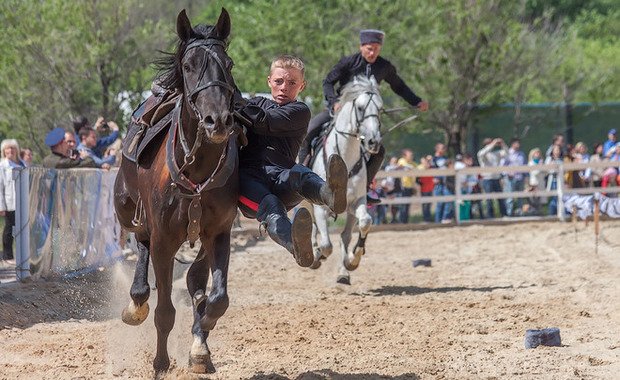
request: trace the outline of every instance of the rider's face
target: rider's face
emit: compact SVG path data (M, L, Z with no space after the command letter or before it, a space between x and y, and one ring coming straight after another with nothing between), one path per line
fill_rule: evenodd
M268 78L268 84L271 90L271 94L274 100L280 105L286 104L295 100L300 92L305 88L305 82L301 70L292 67L288 68L281 68L277 67L273 69Z
M366 61L370 63L374 63L377 59L379 57L382 46L381 44L377 43L368 43L370 44L366 44L360 45L360 50L361 54Z

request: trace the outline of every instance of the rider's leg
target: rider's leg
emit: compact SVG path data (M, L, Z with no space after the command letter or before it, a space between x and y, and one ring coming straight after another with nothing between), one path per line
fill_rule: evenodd
M346 208L346 197L348 177L348 173L346 165L340 156L336 155L331 155L328 160L326 174L326 181L306 167L301 165L295 165L290 169L281 173L279 179L279 183L293 191L299 194L312 203L318 205L326 205L336 214L342 213Z
M379 150L376 154L371 155L367 163L367 187L369 187L378 171L379 171L383 162L385 154L385 150L382 144ZM380 199L374 197L367 193L367 203L373 204L374 203L380 203Z
M266 229L269 235L275 242L288 250L293 256L298 264L303 267L309 267L314 261L311 238L312 230L312 218L310 212L304 208L300 208L296 213L292 222L289 220L285 206L279 198L272 194L269 194L262 199L257 210L257 220L266 225Z
M317 137L320 133L322 129L323 124L331 120L331 116L329 110L326 109L311 119L308 126L308 130L306 136L303 141L298 155L298 163L304 165L306 159L310 153L312 140Z

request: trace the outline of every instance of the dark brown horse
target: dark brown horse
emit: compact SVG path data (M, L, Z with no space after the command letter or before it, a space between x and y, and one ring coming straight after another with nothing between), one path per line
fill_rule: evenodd
M157 349L153 364L157 376L168 369L170 364L167 348L167 340L175 319L175 310L171 298L174 256L182 244L189 239L191 246L199 237L201 248L187 275L187 287L193 301L194 319L192 330L194 341L190 351L190 363L194 371L205 372L214 370L207 344L208 333L228 308L227 279L230 249L230 230L235 217L238 194L237 152L236 131L233 119L233 94L235 86L231 73L232 62L226 53L226 40L230 32L230 17L223 8L215 26L199 25L193 28L184 10L179 14L177 20L178 45L175 52L161 61L168 69L160 72L159 83L164 89L181 94L173 113L171 125L163 142L142 154L138 164L124 159L115 182L115 205L118 218L124 228L135 233L138 241L138 260L130 295L132 300L122 315L124 322L134 325L142 323L147 317L149 310L147 301L149 297L148 270L149 256L152 260L157 290L157 305L154 319L157 332ZM210 269L212 274L212 290L205 296Z

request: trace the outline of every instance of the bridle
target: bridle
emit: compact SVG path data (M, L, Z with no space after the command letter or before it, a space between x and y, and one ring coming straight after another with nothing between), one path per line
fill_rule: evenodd
M212 57L224 75L224 81L218 80L212 80L206 83L202 83L207 69L207 59L204 60L195 88L189 89L184 75L183 79L185 96L180 96L175 107L174 125L168 139L167 148L169 153L167 159L174 186L178 185L190 191L190 195L181 193L180 196L198 198L202 192L218 185L217 177L227 160L228 144L222 151L215 169L209 177L200 183L193 183L182 173L186 168L195 162L197 152L201 145L206 132L205 128L197 128L196 134L193 144L190 149L182 124L182 104L185 99L194 114L195 119L202 120L201 115L195 104L195 97L202 91L213 86L221 87L228 91L231 95L228 109L232 115L235 87L230 83L234 83L232 76L216 53L211 47L216 46L226 47L225 41L208 38L206 39L194 39L190 41L185 50L184 55L192 49L202 49L206 56ZM179 168L174 157L174 145L177 135L183 150L183 163ZM230 136L237 131L233 128L230 132Z
M354 138L362 142L360 145L360 156L359 158L349 171L348 176L350 178L358 173L364 164L365 160L363 159L367 151L363 142L366 137L361 132L361 125L365 120L373 117L377 118L378 125L379 129L381 127L380 112L373 114L367 114L367 111L371 103L375 105L376 109L380 111L380 108L374 98L377 93L370 91L364 91L369 96L368 100L360 114L358 112L355 103L356 97L353 101L351 112L351 120L355 115L355 125L354 132L347 132L338 130L334 121L335 141L336 151L339 156L341 154L338 142L338 134L342 135L346 138ZM324 162L327 162L326 150L323 149Z
M200 71L196 87L190 90L187 83L185 76L183 76L184 88L188 104L192 110L196 119L202 120L202 116L195 104L195 99L200 92L210 87L215 86L221 87L231 93L231 99L228 110L232 112L234 99L233 95L235 90L233 84L232 76L220 58L211 47L216 46L220 46L225 49L227 44L222 40L211 38L205 39L192 39L184 50L183 57L192 49L200 49L204 51L205 55L205 59ZM212 57L224 75L224 81L218 80L213 80L206 83L202 83L207 67L207 56Z
M371 103L375 105L376 109L381 109L377 103L374 98L375 95L379 96L375 92L367 91L364 93L369 96L366 104L361 112L361 114L357 112L357 108L355 105L355 100L353 101L353 105L351 111L351 120L355 116L355 123L354 132L350 132L342 131L338 130L334 124L334 129L336 133L345 136L349 138L352 137L362 141L365 140L365 136L360 132L362 123L367 119L372 118L376 118L380 129L381 126L380 111L375 114L367 114L366 112L371 104ZM337 134L336 136L336 143L337 141Z

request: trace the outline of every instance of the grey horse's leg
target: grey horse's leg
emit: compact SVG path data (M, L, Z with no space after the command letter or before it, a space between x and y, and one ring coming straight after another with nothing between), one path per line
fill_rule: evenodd
M350 275L347 269L348 255L348 248L351 240L352 232L353 227L355 222L355 216L347 211L346 215L346 219L341 236L341 258L337 280L338 283L350 285Z

